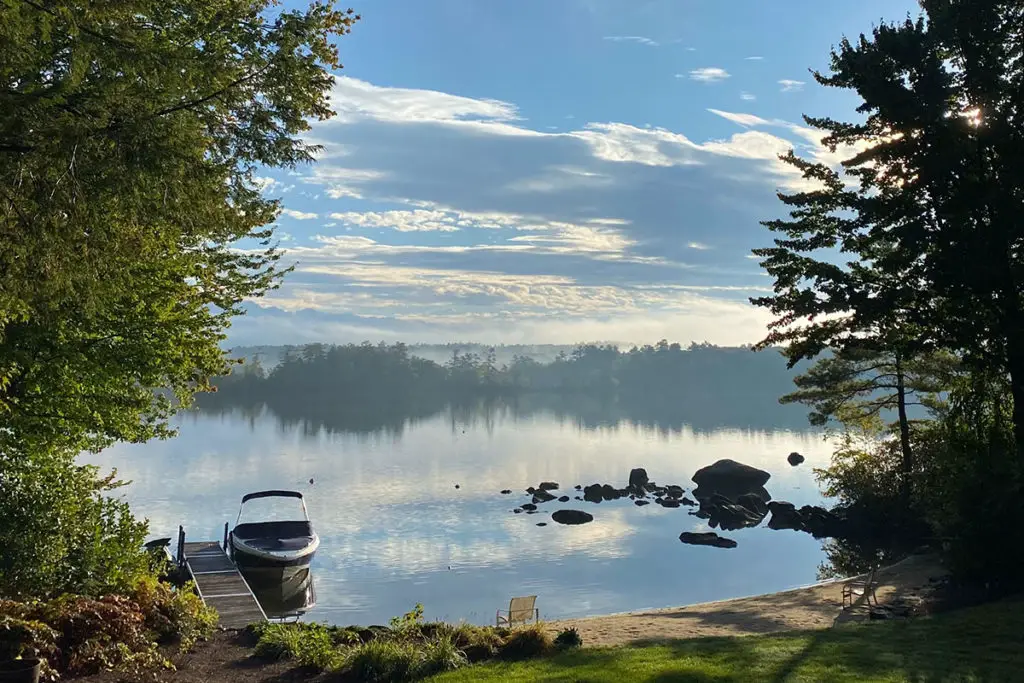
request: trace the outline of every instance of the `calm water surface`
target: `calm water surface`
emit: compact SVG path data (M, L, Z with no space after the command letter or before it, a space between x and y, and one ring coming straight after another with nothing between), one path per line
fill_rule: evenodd
M757 528L726 533L740 544L730 550L682 545L679 532L707 530L703 521L688 514L687 508L635 507L629 499L596 505L575 501L563 505L594 513L595 521L584 526L536 525L562 504L547 504L544 515L511 514L514 504L527 501L519 492L546 479L558 482L566 493L576 484L603 483L625 486L630 468L642 466L660 484L678 483L691 492L693 471L718 459L730 457L773 473L767 487L774 498L802 505L822 502L811 469L827 464L829 450L818 433L785 431L659 429L621 422L594 427L551 414L520 415L494 410L485 415L447 411L384 433L331 433L299 424L288 425L266 412L189 413L179 418L180 435L172 440L141 445L118 445L91 459L133 481L124 494L138 513L150 519L152 537L173 536L183 523L191 540L220 539L225 521L234 523L242 494L263 488L302 489L322 544L312 566L318 603L306 618L340 624L384 623L421 601L429 618L488 623L512 595L536 594L543 619L553 619L670 606L770 592L814 582L822 545L804 533ZM805 454L807 462L793 469L784 460L793 449ZM511 496L498 495L505 487L517 492Z

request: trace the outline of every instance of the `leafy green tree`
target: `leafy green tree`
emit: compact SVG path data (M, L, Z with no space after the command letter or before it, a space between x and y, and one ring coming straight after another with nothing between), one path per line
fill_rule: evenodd
M879 27L856 41L844 39L831 56L831 74L813 74L821 85L854 91L862 98L860 123L805 117L808 125L824 132L826 148L853 150L842 172L790 154L783 158L819 187L779 197L791 210L790 219L765 222L770 229L781 234L773 247L754 251L775 281L775 295L752 300L777 315L765 344L785 344L791 362L814 357L826 348L840 349L875 339L883 348L898 348L908 358L937 347L957 352L968 362L1008 374L1014 406L1013 422L1019 460L1024 461L1024 241L1021 151L1024 147L1024 6L1015 0L921 0L921 17ZM902 341L898 347L889 344L894 335Z
M328 118L332 70L341 66L332 36L346 33L357 17L334 7L333 0L316 0L305 10L281 9L271 0L134 0L91 2L11 0L0 7L0 452L25 454L101 448L116 440L139 441L166 434L173 402L151 390L166 387L182 405L229 367L218 345L242 301L275 287L281 274L270 225L279 211L278 202L263 197L253 174L262 167L289 167L312 159L316 149L300 138L310 119Z

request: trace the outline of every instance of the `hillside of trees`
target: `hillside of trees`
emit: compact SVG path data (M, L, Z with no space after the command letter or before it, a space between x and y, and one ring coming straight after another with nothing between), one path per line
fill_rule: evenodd
M499 363L497 350L490 348L479 354L453 347L446 362L440 363L420 357L404 344L314 345L284 348L278 363L267 369L259 358L246 360L229 375L216 380L218 392L202 396L199 403L204 410L267 407L286 421L303 421L335 431L370 431L380 428L399 428L405 420L429 417L451 404L465 410L481 401L485 404L474 409L484 415L500 406L519 417L544 412L591 427L627 421L675 431L687 423L696 429L731 427L807 429L809 425L804 407L779 405L778 397L791 390L796 370L787 370L785 358L775 351L756 353L745 347L726 348L703 344L681 345L664 341L623 351L612 345L584 344L559 352L549 363L516 353L509 362Z

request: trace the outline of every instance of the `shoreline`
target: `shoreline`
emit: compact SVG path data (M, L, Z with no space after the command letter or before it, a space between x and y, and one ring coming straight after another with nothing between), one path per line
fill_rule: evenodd
M854 609L842 609L842 585L864 574L828 580L772 593L671 607L555 620L542 623L553 633L569 627L580 631L585 647L602 647L713 636L735 636L827 628L839 623L867 619L867 610L861 605ZM933 554L911 556L877 571L877 597L882 603L897 597L912 600L923 599L931 590L933 580L948 574Z

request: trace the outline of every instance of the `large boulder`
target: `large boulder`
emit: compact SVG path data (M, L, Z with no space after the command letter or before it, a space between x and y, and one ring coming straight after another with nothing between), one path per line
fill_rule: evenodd
M569 509L564 509L553 512L551 516L552 520L558 523L566 525L578 525L588 523L593 521L593 516L587 512Z
M559 484L555 482L546 482L548 481L539 483L538 489L544 491L548 491L555 490L559 489Z
M805 461L805 457L797 452L791 452L787 458L788 463L792 466L797 466Z
M629 488L638 491L643 489L649 482L649 478L648 474L644 468L635 468L630 471L629 478Z
M722 537L713 532L682 532L679 537L680 541L687 544L709 546L721 548L733 548L737 547L737 542L731 539Z
M771 475L767 472L729 459L722 459L708 466L701 468L693 475L692 479L698 486L710 491L715 490L725 492L734 490L738 493L754 491L765 486Z
M724 530L734 530L758 526L763 520L767 514L767 505L762 509L753 504L749 507L735 502L729 498L719 493L714 493L709 496L700 499L700 509L695 513L698 517L709 520L709 527L714 528L720 528ZM739 497L751 501L744 496L751 496L761 502L755 494L747 494Z

